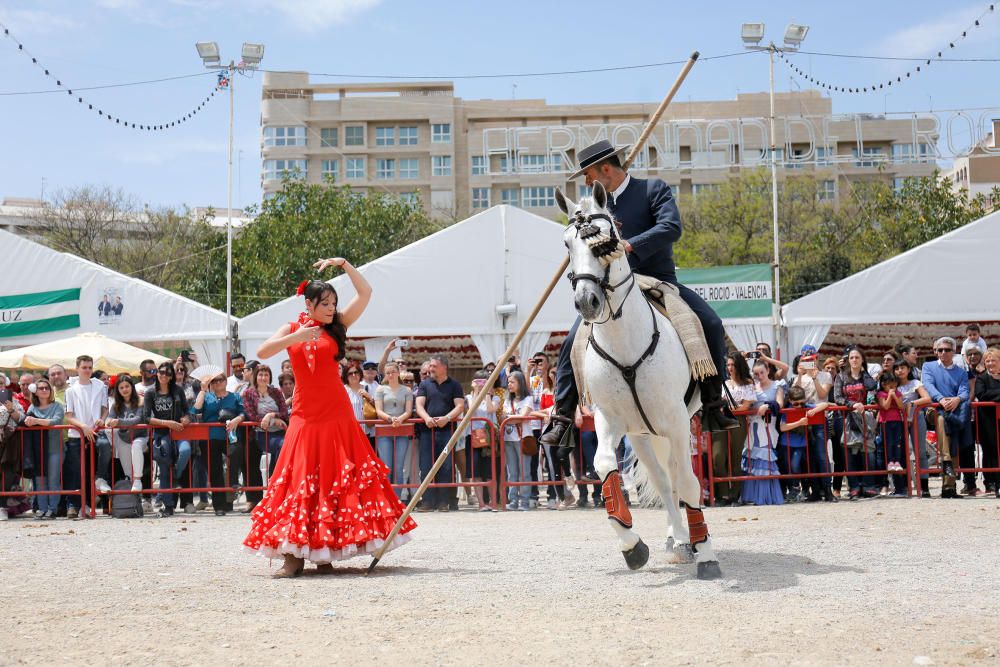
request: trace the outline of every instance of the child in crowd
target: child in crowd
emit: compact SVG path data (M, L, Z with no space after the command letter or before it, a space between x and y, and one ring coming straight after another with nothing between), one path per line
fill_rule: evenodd
M903 402L905 417L904 425L908 424L906 439L910 442L911 450L917 455L921 471L929 467L928 455L926 421L922 408L932 402L930 396L920 380L916 379L910 363L904 358L895 363L893 371L898 381L898 388ZM928 473L922 473L920 477L921 497L930 498Z
M791 474L800 474L808 472L829 473L829 468L827 459L824 412L829 405L825 402L817 404L807 403L805 390L797 385L788 390L789 410L781 415L780 431L782 440L789 457L788 469ZM823 477L820 484L812 485L814 490L807 498L801 495L789 500L814 502L823 499L829 501L833 500L829 477ZM797 488L799 482L793 481L793 488ZM823 488L822 497L818 491Z
M879 378L880 389L876 395L878 406L878 422L882 425L883 445L887 452L888 464L887 468L893 475L894 495L906 495L905 470L901 465L903 445L903 403L902 394L898 388L898 379L892 372L885 372Z

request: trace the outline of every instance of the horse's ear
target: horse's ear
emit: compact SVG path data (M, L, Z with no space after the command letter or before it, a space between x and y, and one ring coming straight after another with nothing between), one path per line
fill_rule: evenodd
M561 189L557 187L556 190L555 195L558 207L568 216L571 215L570 211L571 209L575 210L576 204L563 195Z
M607 202L607 193L603 185L599 181L595 181L593 185L593 198L598 207L602 209L606 208Z

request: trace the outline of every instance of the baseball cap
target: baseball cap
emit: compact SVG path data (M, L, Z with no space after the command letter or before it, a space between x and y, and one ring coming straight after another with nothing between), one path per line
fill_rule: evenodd
M816 347L810 344L806 344L801 347L800 354L804 356L809 355L816 355L817 351Z
M377 371L378 365L376 361L366 360L362 365L362 370L376 369Z

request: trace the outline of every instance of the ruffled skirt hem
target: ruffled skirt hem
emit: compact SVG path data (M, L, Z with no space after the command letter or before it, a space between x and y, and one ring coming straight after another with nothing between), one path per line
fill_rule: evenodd
M359 544L351 544L339 549L332 549L328 547L313 548L306 544L295 544L285 541L276 547L262 545L256 548L244 546L244 551L271 559L279 558L288 555L307 560L316 564L327 564L337 561L347 560L358 556L371 555L378 551L385 543L383 539L378 538ZM410 535L400 534L391 541L386 553L402 546L411 540Z

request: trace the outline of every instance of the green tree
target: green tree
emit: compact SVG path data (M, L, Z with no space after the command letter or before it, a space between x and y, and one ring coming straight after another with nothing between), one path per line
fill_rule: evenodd
M821 174L786 174L779 184L779 223L782 301L787 302L974 221L990 211L989 201L1000 201L1000 188L989 198L979 195L971 199L965 191L954 192L938 175L907 179L897 193L884 178L841 182L840 200L836 203L820 198ZM679 265L691 267L773 262L772 201L770 173L765 169L746 170L698 196L679 198L685 230L675 254Z
M289 296L303 279L318 276L310 266L320 257L343 256L357 266L369 262L417 240L440 228L418 206L409 204L394 195L372 191L362 194L332 183L310 184L298 179L286 178L281 190L247 213L255 220L239 231L233 246L233 313L242 316ZM218 290L214 290L211 304L224 309L225 299L217 296Z

